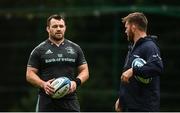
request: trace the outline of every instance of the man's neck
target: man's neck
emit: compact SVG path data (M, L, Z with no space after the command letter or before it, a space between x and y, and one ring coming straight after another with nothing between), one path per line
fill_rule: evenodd
M146 32L139 31L138 33L137 31L134 37L134 44L141 38L143 38L147 36Z
M50 41L59 47L59 45L63 43L64 42L64 38L63 38L60 40L55 40L51 38L49 38Z

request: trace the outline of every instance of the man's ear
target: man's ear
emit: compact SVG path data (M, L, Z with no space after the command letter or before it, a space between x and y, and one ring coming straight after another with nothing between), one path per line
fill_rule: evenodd
M49 26L48 27L47 25L46 30L49 34Z
M133 24L132 23L132 28L135 29L137 27Z
M132 31L134 32L136 29L136 25L132 24Z

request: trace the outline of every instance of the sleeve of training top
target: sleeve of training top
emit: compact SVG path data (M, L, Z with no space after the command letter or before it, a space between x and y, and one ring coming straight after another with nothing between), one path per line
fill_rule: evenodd
M137 67L137 66L133 68L133 72L135 76L136 75L140 76L144 78L149 78L155 76L157 76L161 74L163 70L163 65L162 60L160 56L160 52L158 47L153 43L146 45L142 48L142 51L141 51L144 56L146 59L146 63L145 65L141 67Z
M40 64L40 57L38 49L39 50L38 48L35 48L31 53L29 58L27 66L29 67L33 67L37 69L39 68Z
M83 52L81 48L79 47L81 46L77 46L78 55L77 60L77 66L79 66L83 64L86 64L87 63Z

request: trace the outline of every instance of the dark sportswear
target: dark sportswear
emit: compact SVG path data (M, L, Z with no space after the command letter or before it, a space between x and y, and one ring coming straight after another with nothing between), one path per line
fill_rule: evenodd
M48 39L47 39L36 47L31 53L29 59L28 63L28 67L33 67L37 69L38 69L38 75L42 80L46 81L51 79L60 77L64 76L67 77L71 80L75 80L76 76L76 71L77 67L83 64L87 63L85 59L84 55L80 47L76 44L66 39L61 43L59 47L57 46ZM80 107L77 98L76 92L67 95L60 99L53 99L45 93L43 89L40 89L39 94L40 95L39 100L39 111L80 111Z
M123 71L124 72L130 68L132 67L132 63L134 59L139 58L145 59L146 63L142 67L138 67L138 66L133 67L133 75L130 79L130 83L129 84L125 84L121 83L120 90L120 97L119 97L122 107L123 111L130 111L128 112L135 111L150 111L159 111L160 103L160 76L163 70L163 65L162 60L160 56L160 51L154 36L148 36L144 38L141 38L137 41L135 45L131 44L129 45L129 49L125 62L124 66ZM135 78L135 74L146 79L148 78L152 78L152 81L149 82L151 83L145 84L139 81Z

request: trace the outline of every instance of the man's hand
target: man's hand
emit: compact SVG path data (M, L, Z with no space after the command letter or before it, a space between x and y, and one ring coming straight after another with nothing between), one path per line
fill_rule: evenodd
M75 81L71 81L71 86L69 90L68 94L74 92L76 90L77 86L76 82Z
M51 79L49 80L45 82L44 81L43 88L44 90L47 95L53 95L55 91L53 87L52 88L51 83L56 79Z
M118 98L115 104L115 111L117 112L121 112L121 107L119 101L119 100Z
M131 78L133 74L133 69L131 68L126 71L122 73L121 77L121 81L124 83L129 83L130 76Z

